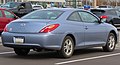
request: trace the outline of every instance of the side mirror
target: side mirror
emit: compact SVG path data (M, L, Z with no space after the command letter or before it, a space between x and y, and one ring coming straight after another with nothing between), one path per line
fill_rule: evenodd
M14 16L14 19L18 19L19 17L18 16Z
M108 16L104 15L102 16L100 16L100 22L107 22L107 20Z

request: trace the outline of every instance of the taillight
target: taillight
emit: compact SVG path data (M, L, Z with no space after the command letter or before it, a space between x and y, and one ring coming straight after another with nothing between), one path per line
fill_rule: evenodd
M100 17L100 18L105 19L107 19L109 17L105 15L101 16Z
M56 29L59 25L60 24L51 24L53 25L49 25L43 28L40 32L43 33L47 33L52 31Z
M3 32L8 32L8 30L7 26L5 27Z

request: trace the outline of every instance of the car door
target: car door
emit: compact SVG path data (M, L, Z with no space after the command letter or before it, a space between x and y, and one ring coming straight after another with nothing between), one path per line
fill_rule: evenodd
M83 22L81 20L79 15L77 11L75 12L74 12L69 16L67 20L70 22L67 24L71 25L70 28L70 30L69 31L74 34L76 41L76 48L79 48L80 46L84 46L84 29Z
M105 27L104 23L98 23L99 19L95 16L94 17L91 13L83 11L82 11L80 12L79 13L79 14L81 18L84 23L85 35L85 45L101 45L105 43L106 41L107 34L106 33L106 25Z

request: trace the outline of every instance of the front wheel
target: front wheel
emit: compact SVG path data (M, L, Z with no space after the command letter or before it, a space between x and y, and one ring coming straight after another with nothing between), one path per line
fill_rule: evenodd
M21 56L28 55L28 54L30 50L30 49L17 48L14 48L14 50L16 54Z
M66 36L64 40L60 51L57 52L59 53L61 57L66 58L67 58L71 57L74 51L74 41L73 40L70 36Z
M116 41L117 43L115 35L112 33L110 33L108 37L108 39L105 46L103 46L103 50L109 52L110 52L114 50L116 46Z

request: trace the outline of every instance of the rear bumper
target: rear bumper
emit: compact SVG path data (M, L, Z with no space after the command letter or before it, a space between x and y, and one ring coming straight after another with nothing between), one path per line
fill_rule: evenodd
M17 48L40 48L42 47L38 44L25 44L27 43L21 44L10 43L6 43L2 45L6 47Z
M62 42L64 38L64 35L62 34L55 34L47 33L33 34L25 34L13 33L3 32L2 35L2 44L7 47L9 47L16 48L14 47L21 48L44 48L54 50L60 50L61 48ZM24 37L24 41L25 40L23 44L20 44L14 43L13 38L17 36L17 37L21 36Z

